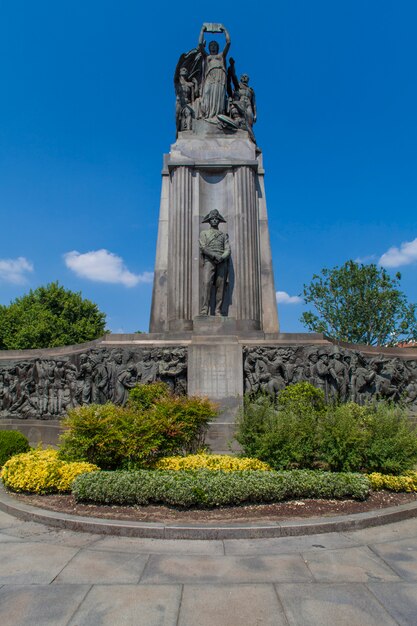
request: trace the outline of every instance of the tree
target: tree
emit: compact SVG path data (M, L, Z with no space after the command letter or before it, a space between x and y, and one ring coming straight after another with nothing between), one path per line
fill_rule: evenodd
M93 302L82 298L81 293L76 293L66 289L56 282L42 286L11 302L9 306L0 306L0 349L21 349L54 347L79 343L95 339L103 335L105 331L105 316Z
M349 260L342 266L322 270L320 275L314 275L310 284L304 286L303 294L305 302L313 304L317 312L304 312L300 319L308 329L314 332L320 332L334 339L351 343L385 346L393 346L400 340L417 339L417 324L416 313L417 305L408 303L405 295L399 288L401 277L399 271L392 279L385 269L374 264L365 265Z

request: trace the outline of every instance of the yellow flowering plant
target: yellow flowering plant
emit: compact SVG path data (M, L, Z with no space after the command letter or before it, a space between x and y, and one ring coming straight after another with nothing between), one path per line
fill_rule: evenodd
M237 471L255 470L266 471L272 470L269 465L257 459L249 458L240 458L229 455L219 455L213 454L202 453L184 456L174 456L162 458L156 464L154 468L164 470L196 470L200 469L217 470L221 470L230 472Z
M85 462L67 462L59 459L57 450L50 449L37 449L29 452L13 456L3 467L1 477L5 486L13 491L20 492L41 493L41 494L57 492L65 493L70 491L72 483L78 475L99 470L98 466Z
M397 492L417 492L417 471L409 471L399 476L383 474L375 472L368 475L369 481L370 479L372 489L376 491L384 489Z

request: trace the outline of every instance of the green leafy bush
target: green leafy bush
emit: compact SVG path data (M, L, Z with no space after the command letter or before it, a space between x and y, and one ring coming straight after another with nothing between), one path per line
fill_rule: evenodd
M406 413L401 407L385 403L380 403L367 412L364 418L368 435L367 447L365 453L365 467L368 472L380 472L386 474L400 474L405 471L412 469L417 461L417 438L416 427L412 425Z
M405 409L383 402L374 405L360 406L354 403L325 405L323 393L308 383L299 383L288 387L279 394L276 402L267 397L246 398L243 412L238 420L236 438L246 455L255 457L267 463L277 470L296 468L320 468L335 471L361 471L397 474L413 468L417 460L417 436L416 429L409 420Z
M167 398L171 396L168 385L163 382L159 381L153 383L138 385L131 390L129 394L129 399L128 403L130 408L140 411L147 410L159 400L163 398Z
M309 498L344 498L349 497L361 500L367 499L370 485L368 478L364 475L351 473L336 473L300 470L290 472L242 471L229 472L208 470L183 470L175 471L153 470L103 472L80 476L74 481L72 491L77 501L119 505L146 505L154 503L180 507L211 507L249 503L278 502L290 499Z
M278 406L285 410L290 412L300 417L305 415L320 414L324 412L326 407L324 392L320 389L315 388L311 383L305 382L299 382L299 383L288 386L279 392L277 399Z
M269 421L265 433L260 437L257 457L268 463L276 470L303 468L301 467L312 468L316 459L316 445L317 417L314 413L306 414L299 416L287 410L278 411L279 419L274 418Z
M2 466L14 455L26 452L30 450L28 439L24 435L17 431L0 430L0 467Z
M366 449L369 442L369 434L365 426L366 416L370 410L351 402L345 404L328 407L327 411L319 417L316 438L317 443L316 456L324 466L333 471L357 471L363 467L365 463Z
M209 400L202 398L170 395L163 385L145 385L148 389L135 389L131 392L132 399L125 408L111 404L82 406L71 410L63 424L67 429L61 437L60 457L65 460L83 460L97 465L103 469L111 470L123 468L148 467L163 456L193 452L202 446L208 422L216 416L216 407Z

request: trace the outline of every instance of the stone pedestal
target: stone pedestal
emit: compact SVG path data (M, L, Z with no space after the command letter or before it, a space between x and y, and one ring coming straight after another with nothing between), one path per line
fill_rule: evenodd
M243 370L242 347L239 343L237 337L196 337L188 349L188 394L206 396L219 405L219 415L217 420L210 425L206 442L215 452L229 453L228 443L233 437L236 415L243 405Z
M201 263L199 247L200 231L208 225L202 223L203 217L216 208L227 221L219 227L228 232L231 249L228 285L226 296L227 319L235 318L236 330L229 329L234 334L257 331L269 334L278 332L278 322L263 180L262 156L245 131L240 130L229 136L212 125L200 120L193 131L181 132L169 155L165 156L164 163L159 228L150 325L150 333L196 332L203 322L199 318L201 306Z

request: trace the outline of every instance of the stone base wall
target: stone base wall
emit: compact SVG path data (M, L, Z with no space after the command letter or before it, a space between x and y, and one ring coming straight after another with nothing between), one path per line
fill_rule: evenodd
M382 349L333 343L321 335L307 334L281 334L275 339L259 339L250 335L216 335L211 332L205 335L189 333L174 340L156 335L110 335L89 344L44 350L0 351L0 429L17 429L24 433L32 443L57 444L61 429L60 420L70 408L84 404L112 402L122 405L126 402L129 391L134 385L159 380L166 382L174 392L207 396L219 405L219 416L210 427L207 440L213 451L227 452L233 435L235 418L242 406L244 393L266 392L275 395L289 384L306 381L323 390L327 399L363 403L376 399L404 401L408 407L412 418L417 416L417 351L405 348Z

